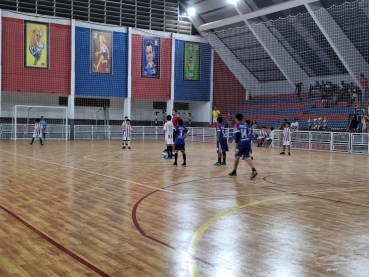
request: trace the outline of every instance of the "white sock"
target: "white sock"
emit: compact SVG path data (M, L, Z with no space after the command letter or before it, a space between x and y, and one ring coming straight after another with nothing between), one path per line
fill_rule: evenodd
M128 147L130 147L130 141L127 141Z

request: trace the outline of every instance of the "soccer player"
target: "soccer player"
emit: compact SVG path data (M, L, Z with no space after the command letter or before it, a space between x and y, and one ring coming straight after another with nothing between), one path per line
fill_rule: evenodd
M173 153L173 143L173 124L171 120L172 119L171 115L167 115L167 118L166 116L167 121L164 126L163 129L163 133L167 147L167 151L168 155L166 158L167 159L172 159Z
M32 145L36 137L39 137L40 143L42 145L43 145L42 138L42 126L40 122L40 119L36 119L34 132L33 135L30 145Z
M127 119L126 122L125 126L124 124L123 139L123 145L122 149L125 149L126 144L127 145L129 150L130 148L131 150L130 144L131 138L133 135L133 130L129 119Z
M284 125L283 134L283 151L279 154L284 155L285 155L285 149L287 145L288 147L288 155L292 155L290 153L290 147L292 136L292 131L290 127L290 123L288 122L287 121Z
M183 125L183 120L181 119L179 120L178 121L178 125L176 128L177 135L175 139L175 153L174 158L175 156L175 161L173 164L173 166L177 166L178 151L182 151L183 161L182 167L186 167L186 163L185 144L185 138L190 134L189 130L185 127Z
M46 140L46 130L47 124L44 118L44 116L41 116L40 124L42 125L42 133L44 141Z
M236 133L236 146L234 166L233 171L228 175L233 176L237 176L237 175L236 171L238 166L239 160L242 155L244 156L246 161L249 165L252 170L252 173L250 179L253 179L258 173L254 167L254 166L250 158L251 140L252 134L253 132L251 126L248 126L242 122L243 118L243 114L237 114L236 117L237 126ZM250 120L246 123L250 124Z
M224 125L222 124L223 120L223 118L222 117L218 117L217 120L217 124L216 128L217 134L217 138L216 142L217 148L218 158L218 162L217 162L213 165L216 166L226 165L226 152L228 152L229 151L228 146L226 134ZM221 159L223 155L223 162L221 162Z

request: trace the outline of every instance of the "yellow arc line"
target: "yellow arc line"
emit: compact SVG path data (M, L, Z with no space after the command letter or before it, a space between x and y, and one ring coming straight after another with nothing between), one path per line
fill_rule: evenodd
M253 206L264 203L278 200L291 198L296 197L300 195L309 195L329 193L347 192L364 191L368 191L369 188L361 188L357 189L352 189L334 190L330 190L318 192L305 193L297 194L293 194L282 196L272 198L268 198L263 200L257 201L235 207L225 211L219 214L212 218L201 226L196 232L193 237L188 247L188 251L191 255L195 255L197 248L198 243L201 237L206 230L215 222L224 216L241 209L248 207ZM195 277L199 277L201 276L195 259L189 259L189 266L190 276Z

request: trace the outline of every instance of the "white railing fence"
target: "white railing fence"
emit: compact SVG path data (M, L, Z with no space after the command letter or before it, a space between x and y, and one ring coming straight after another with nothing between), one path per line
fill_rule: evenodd
M31 139L33 135L34 129L34 124L17 124L15 129L15 124L0 124L0 139L10 139L14 140L23 139ZM47 126L46 139L51 140L70 140L70 126L61 124L48 124Z
M347 153L362 154L369 154L369 133L350 133L318 131L298 131L293 133L291 148L294 149L314 151ZM121 126L78 125L74 125L74 140L118 140L122 139ZM200 142L215 143L216 139L216 133L215 128L201 127L187 127L192 134L185 140L189 141ZM154 126L134 126L134 133L133 140L157 140L163 139L162 131L162 127ZM70 125L66 133L64 125L48 125L47 139L65 139L66 134L70 140ZM34 125L17 124L17 139L29 139L32 137ZM14 138L14 125L10 124L0 124L0 139L10 139ZM274 134L270 147L275 148L281 148L283 143L282 135L282 131L276 130ZM226 134L230 141L232 141L233 129L226 129ZM253 132L258 134L258 129Z

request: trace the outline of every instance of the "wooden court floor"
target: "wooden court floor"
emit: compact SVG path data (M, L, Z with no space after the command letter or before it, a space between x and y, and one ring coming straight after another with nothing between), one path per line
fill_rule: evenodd
M31 147L28 141L0 141L0 277L42 276L207 276L224 277L228 276L293 277L334 276L369 277L369 157L364 156L301 151L292 151L292 156L281 156L278 149L254 148L255 166L259 173L255 180L248 179L251 172L244 162L240 164L237 177L228 177L232 167L234 146L230 145L227 166L215 167L216 157L214 144L187 143L187 167L173 167L171 162L160 157L164 146L162 141L132 141L132 149L121 150L121 141L48 141L41 147L36 141Z

